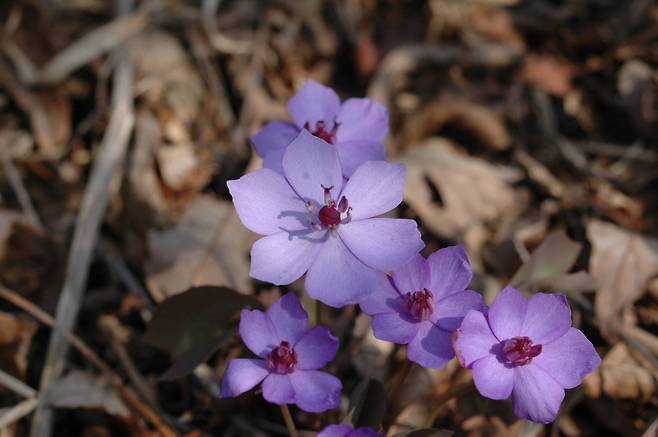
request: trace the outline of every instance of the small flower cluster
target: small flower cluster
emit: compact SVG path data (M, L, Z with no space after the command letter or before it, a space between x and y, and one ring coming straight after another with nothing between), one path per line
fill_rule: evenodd
M289 112L295 124L275 120L251 138L264 168L227 183L242 224L262 236L251 250L251 277L279 285L289 284L306 274L305 284L308 295L334 308L357 303L372 319L372 329L377 338L407 346L407 359L427 368L442 368L456 355L463 366L472 369L475 385L482 395L494 399L511 399L517 416L540 422L554 421L564 396L564 389L577 386L584 376L600 365L600 357L582 332L572 327L570 307L564 295L537 293L528 299L510 286L501 292L487 310L479 293L467 289L473 273L463 246L443 248L425 258L418 253L425 247L414 220L380 217L401 204L405 168L385 161L383 140L389 128L386 108L370 99L349 99L342 103L333 90L310 80L289 102ZM239 326L242 340L259 359L232 359L222 382L222 396L235 397L261 383L264 399L277 404L293 403L308 412L319 412L338 407L342 385L336 377L319 370L334 358L339 342L324 325L307 330L308 316L295 295L289 292L265 312L243 310ZM319 435L336 436L379 435L368 429L352 430L348 425L332 425Z

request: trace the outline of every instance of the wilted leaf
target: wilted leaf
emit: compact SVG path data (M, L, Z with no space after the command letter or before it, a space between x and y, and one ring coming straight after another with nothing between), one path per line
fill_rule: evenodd
M495 222L504 216L509 217L517 214L516 199L513 191L505 180L513 174L504 168L495 166L483 160L471 157L456 151L449 142L438 139L430 139L409 152L402 160L407 166L404 200L419 214L425 225L441 237L448 238L476 229L484 230L485 223ZM439 193L441 199L436 199L433 189Z
M565 232L561 230L552 232L545 239L533 252L528 260L524 263L509 283L515 287L529 291L555 291L567 293L571 291L581 291L585 289L593 289L594 280L586 272L566 273L572 268L580 253L582 245L569 239Z
M600 397L602 393L614 399L623 399L648 401L651 397L655 390L656 382L650 371L643 367L638 361L634 359L625 343L619 341L605 356L600 367L584 378L583 385L585 392L591 397Z
M241 224L230 202L218 200L210 196L200 196L189 205L181 220L175 227L161 231L151 230L148 234L149 249L152 257L147 263L147 284L152 293L159 299L174 295L196 284L228 286L246 293L252 289L249 277L248 253L253 235Z
M386 391L384 385L379 381L370 378L362 380L354 390L350 399L349 409L348 415L345 420L350 422L354 428L363 427L370 427L374 429L378 429L383 419L386 409Z
M79 370L75 370L50 385L46 393L44 401L52 406L60 408L103 408L107 413L126 417L131 415L131 413L110 384L106 377L96 375Z
M167 380L182 376L204 361L218 349L226 338L225 334L241 309L260 305L254 297L238 293L233 290L223 287L204 286L191 289L167 299L159 305L147 329L145 340L151 344L172 353L174 363L164 376Z
M587 225L587 235L592 245L592 253L590 259L590 272L598 282L599 286L595 302L595 311L597 320L603 333L611 334L620 322L620 313L626 307L632 304L644 294L648 280L658 274L658 240L630 232L612 224L592 219Z

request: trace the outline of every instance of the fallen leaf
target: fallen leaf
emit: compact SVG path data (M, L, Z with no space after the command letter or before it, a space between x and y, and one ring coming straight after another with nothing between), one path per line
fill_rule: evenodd
M101 408L109 414L127 417L131 415L130 411L123 402L114 389L106 377L93 374L79 370L75 370L51 384L45 394L43 401L57 408Z
M561 230L552 232L545 239L533 252L530 257L521 267L510 281L511 285L519 289L532 292L541 291L547 291L567 293L577 291L595 290L595 280L585 272L581 271L569 274L582 249L582 245L569 239L565 232Z
M484 146L492 150L506 150L510 144L510 138L506 127L501 117L494 111L483 105L460 98L449 96L425 105L417 114L409 118L404 129L404 143L414 144L427 138L447 128L453 129L467 137L471 137Z
M658 275L658 239L651 238L630 232L613 224L596 220L590 220L587 224L587 236L592 245L592 250L589 267L590 272L597 281L599 285L595 301L595 313L598 324L603 334L608 335L614 332L620 326L622 310L631 305L644 294L648 281L654 276Z
M424 429L419 429L411 431L399 433L395 434L394 437L450 437L454 435L454 431L431 428Z
M528 55L520 73L520 79L521 81L535 86L550 94L559 96L563 96L571 90L572 86L572 79L574 72L573 67L565 61L549 55Z
M603 394L615 399L637 400L648 401L651 397L655 390L656 382L650 371L643 367L631 354L625 343L619 342L607 353L598 369L586 376L583 382L583 387L587 395L594 398L598 398Z
M487 225L495 223L503 217L507 218L515 216L519 210L514 192L506 181L517 175L503 167L495 166L485 161L460 153L447 141L434 138L428 140L406 154L401 161L407 165L404 195L404 199L420 217L425 225L432 231L443 238L453 239L457 236L468 232L488 234Z
M157 301L172 296L195 285L229 286L243 293L249 293L252 287L249 278L248 253L254 236L240 222L231 203L227 201L221 201L207 195L202 195L193 200L176 226L162 231L150 230L148 234L148 245L152 257L147 263L147 285Z
M246 307L259 307L259 302L255 297L242 294L228 288L204 286L193 288L169 298L159 305L148 327L145 340L152 345L167 351L173 356L173 366L163 375L163 379L175 379L189 373L199 364L207 360L224 342L230 336L229 327L241 310Z

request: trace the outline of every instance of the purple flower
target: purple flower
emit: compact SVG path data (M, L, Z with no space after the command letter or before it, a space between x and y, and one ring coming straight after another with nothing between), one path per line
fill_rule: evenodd
M262 381L263 396L267 401L277 404L295 403L301 409L308 412L320 412L335 408L339 405L342 383L332 375L316 370L323 367L334 357L338 347L338 341L325 326L317 326L307 331L308 316L295 294L288 293L276 302L265 312L257 310L242 310L239 329L243 341L250 350L261 359L231 359L225 372L221 387L221 397L235 397L253 388Z
M307 272L306 287L311 297L336 307L357 302L371 292L379 271L390 271L404 264L424 247L415 222L407 219L373 218L394 208L401 202L404 179L404 167L399 164L391 164L381 161L369 161L358 168L349 181L344 182L337 153L334 147L303 130L288 148L283 159L284 177L269 169L262 169L227 183L240 218L246 227L265 236L255 243L251 252L251 277L279 285L291 283Z
M362 427L355 429L350 425L346 424L337 424L335 425L330 425L325 428L319 433L318 433L317 437L384 437L383 434L378 433L374 431L370 428Z
M263 166L283 174L282 158L286 148L297 136L301 129L306 129L314 135L335 146L338 152L344 175L349 178L360 165L368 160L377 161L385 159L383 140L388 132L388 113L384 106L370 99L364 98L351 98L342 103L334 90L309 79L304 85L289 101L289 112L295 124L281 121L274 121L263 127L251 140L255 146L257 154L264 159Z
M473 291L465 290L471 279L472 274L467 256L462 246L454 246L442 249L432 254L426 259L419 254L404 266L394 271L391 277L380 275L378 289L365 300L360 303L362 310L372 316L372 324L374 335L380 339L401 344L408 344L407 355L409 360L429 368L442 368L455 356L451 344L451 333L458 328L465 314L470 310L483 308L483 300L481 295Z
M538 293L526 300L521 293L512 287L507 287L497 295L487 315L477 311L469 311L455 335L454 344L457 355L463 366L473 369L473 376L476 387L483 396L493 399L507 399L511 394L514 411L517 416L538 422L548 423L555 419L564 396L564 389L579 385L583 377L599 366L601 360L591 343L580 330L571 327L571 311L565 295Z

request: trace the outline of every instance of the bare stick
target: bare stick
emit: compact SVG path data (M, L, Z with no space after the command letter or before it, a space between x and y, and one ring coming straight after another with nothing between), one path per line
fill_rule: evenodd
M125 56L116 68L112 101L112 111L108 127L100 147L99 155L94 165L77 220L72 243L69 253L64 284L57 306L56 316L59 326L66 332L73 330L83 299L84 288L88 278L89 268L98 236L98 230L108 202L110 182L123 159L134 123L132 86L133 80L133 71L131 62ZM56 329L51 336L46 360L41 379L40 390L44 390L59 377L64 369L68 347L67 339ZM50 433L50 424L52 420L52 411L43 404L40 404L32 420L31 437L48 437Z
M106 363L82 340L68 330L64 329L54 318L31 302L22 297L15 292L8 289L0 285L0 297L15 305L57 333L68 342L74 346L78 352L102 372L108 376L108 380L117 391L123 400L136 412L158 429L161 435L167 437L175 437L175 432L168 427L157 413L147 405L140 401L136 395L130 388L125 386L121 377L113 371L111 367Z
M32 388L23 382L11 375L7 373L0 369L0 384L9 389L22 396L26 398L32 398L37 396L37 392Z
M29 414L35 409L38 404L38 399L34 398L30 398L18 404L13 407L6 410L0 417L0 430L6 427L19 420L25 416Z
M0 158L2 161L2 166L22 209L26 215L30 224L40 229L42 228L42 224L32 202L28 192L24 185L22 180L15 166L9 151L8 137L5 134L0 139Z
M287 404L281 404L280 407L287 428L289 433L290 437L297 437L298 435L296 428L288 407Z

